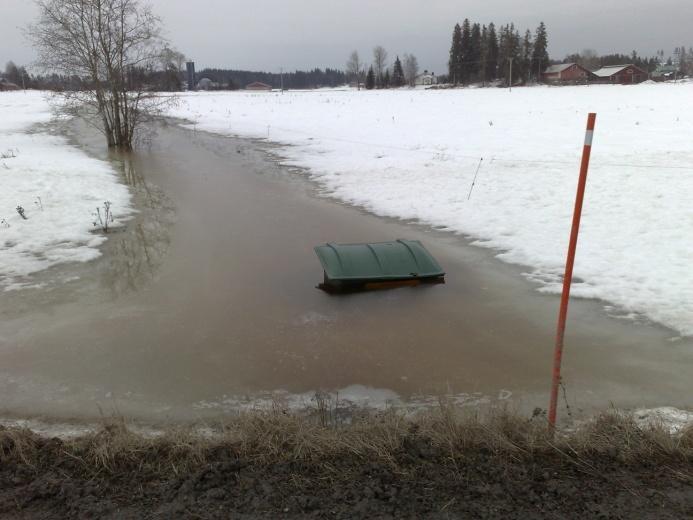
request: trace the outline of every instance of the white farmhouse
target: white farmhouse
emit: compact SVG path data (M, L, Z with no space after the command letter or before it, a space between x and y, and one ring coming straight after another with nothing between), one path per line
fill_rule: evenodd
M428 86L437 84L438 80L435 74L426 70L425 69L423 73L416 76L415 84L418 86Z

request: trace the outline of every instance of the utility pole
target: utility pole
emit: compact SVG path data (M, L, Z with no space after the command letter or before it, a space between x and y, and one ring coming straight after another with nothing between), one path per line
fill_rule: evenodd
M509 60L510 64L509 65L509 92L512 92L512 74L513 62L514 58L510 56Z

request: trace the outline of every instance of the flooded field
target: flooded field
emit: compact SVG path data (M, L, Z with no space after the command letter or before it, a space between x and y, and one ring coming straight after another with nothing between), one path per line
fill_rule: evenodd
M523 409L546 407L558 297L539 294L518 268L498 262L490 251L468 245L463 238L410 223L384 219L321 196L303 174L278 165L259 144L162 125L149 147L128 157L112 157L137 195L139 213L124 230L112 234L99 261L56 268L43 276L63 281L45 288L3 293L0 305L0 390L4 415L42 415L58 418L89 418L113 411L148 419L191 419L227 412L279 392L298 402L318 390L338 392L345 398L375 404L401 400L427 401L445 393L459 400L506 399ZM693 380L683 366L693 366L693 341L651 324L610 317L600 301L574 300L571 304L564 360L565 396L575 412L609 406L689 406ZM400 238L420 239L447 271L447 284L332 297L316 288L323 275L312 246L327 242L385 241ZM73 126L74 138L93 154L103 154L101 139Z

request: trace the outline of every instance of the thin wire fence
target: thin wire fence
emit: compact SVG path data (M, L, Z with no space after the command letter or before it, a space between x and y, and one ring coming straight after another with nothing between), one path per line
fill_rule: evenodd
M469 155L443 149L416 147L407 147L381 143L368 142L336 137L321 136L317 138L312 133L298 130L268 125L268 128L308 136L311 140L339 142L380 149L388 149L418 154L435 155L459 159L465 159L477 161L483 156L480 155ZM502 154L486 154L487 157L492 157L494 162L510 164L518 163L529 164L545 164L574 166L579 163L579 154L576 153L575 160L571 161L546 159L535 159L503 156ZM623 167L644 169L673 170L693 171L693 166L671 165L644 163L602 162L593 159L592 167Z

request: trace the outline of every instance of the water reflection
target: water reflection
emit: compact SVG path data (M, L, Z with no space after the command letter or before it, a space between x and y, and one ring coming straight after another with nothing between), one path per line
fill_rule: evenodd
M171 242L170 231L175 215L173 206L162 190L155 185L147 181L143 172L138 166L136 154L114 152L111 158L115 167L118 169L123 181L129 186L133 195L133 204L138 211L121 232L115 232L110 236L108 258L102 270L102 283L116 296L129 292L140 290L154 279L163 263Z

